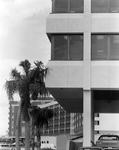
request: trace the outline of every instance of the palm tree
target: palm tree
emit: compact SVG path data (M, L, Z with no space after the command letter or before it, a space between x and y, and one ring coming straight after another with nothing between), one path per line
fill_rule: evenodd
M7 80L5 84L5 88L9 99L12 100L13 100L13 95L18 92L20 99L19 109L18 113L16 125L16 149L18 150L20 149L19 142L19 137L20 133L19 132L21 115L25 123L25 150L29 150L30 148L30 142L29 138L30 138L29 124L30 118L29 113L30 103L30 99L36 100L39 95L42 96L46 96L48 93L46 88L44 79L46 76L48 68L45 68L45 67L41 61L40 62L38 61L34 62L35 66L35 67L32 68L30 62L27 60L25 60L20 62L19 66L22 67L23 72L22 73L18 71L15 69L14 68L11 72L10 80Z
M41 143L41 129L44 127L42 126L46 126L48 129L49 121L51 118L54 118L52 117L56 115L53 110L45 108L41 109L40 107L35 106L31 106L30 111L30 115L32 119L33 132L34 130L37 137L38 149L40 149Z

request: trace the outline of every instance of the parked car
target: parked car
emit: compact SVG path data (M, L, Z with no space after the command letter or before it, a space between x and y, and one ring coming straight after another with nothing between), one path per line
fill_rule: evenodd
M56 146L53 145L55 144L46 143L42 143L40 148L42 149L40 150L44 150L48 149L52 150L56 150Z
M102 147L105 148L119 148L119 136L117 135L101 135L96 142L96 146Z
M93 147L81 147L77 149L79 150L103 150L103 148L101 147L91 146Z
M24 146L24 143L20 142L19 143L20 146ZM12 146L16 146L16 142L12 144Z

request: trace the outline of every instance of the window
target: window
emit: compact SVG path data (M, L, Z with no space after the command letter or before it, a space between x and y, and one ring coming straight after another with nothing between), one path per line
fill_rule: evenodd
M70 12L77 13L83 13L83 0L71 0L70 3Z
M96 120L95 123L95 125L99 125L99 121Z
M92 10L91 8L92 12L93 13L115 13L119 12L119 0L92 0L91 3Z
M92 35L92 59L95 60L106 60L107 58L107 35Z
M118 12L119 12L119 0L110 0L110 8L109 6L110 10L109 11L113 13Z
M119 35L110 35L110 59L113 60L119 60Z
M92 0L91 3L91 5L92 9L91 9L93 13L103 13L107 12L107 1L109 0Z
M55 0L55 13L67 13L68 11L68 0Z
M94 115L95 117L99 117L99 113L95 113Z
M119 60L119 35L92 35L91 46L92 44L91 52L92 50L91 55L92 55L91 58L93 60Z
M53 13L83 13L83 4L84 6L83 2L84 4L83 0L54 0L53 3Z
M51 56L52 54L51 59L54 60L83 60L83 35L53 35L52 38L52 51L51 54L52 52Z

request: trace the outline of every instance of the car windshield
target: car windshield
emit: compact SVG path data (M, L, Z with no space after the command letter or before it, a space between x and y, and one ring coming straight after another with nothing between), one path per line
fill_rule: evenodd
M101 140L118 140L119 138L116 136L102 136L98 139Z
M102 150L99 148L82 148L79 150Z

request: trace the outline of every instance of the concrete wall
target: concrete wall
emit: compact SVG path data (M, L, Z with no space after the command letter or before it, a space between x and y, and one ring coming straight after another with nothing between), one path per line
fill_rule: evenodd
M55 147L56 145L56 140L57 140L56 136L42 136L41 139L41 143L42 141L46 143L47 143L47 141L52 144L54 144Z
M68 137L64 135L61 135L57 136L43 136L41 137L41 141L45 142L46 144L48 140L50 142L48 143L54 144L55 147L56 145L57 150L66 150L66 148Z
M90 69L86 68L88 69L86 71L85 66L83 62L74 61L74 62L65 61L65 64L62 60L62 62L56 61L57 62L51 61L49 61L48 64L47 64L50 69L49 74L47 77L46 82L47 87L58 87L56 88L65 87L75 87L79 88L83 87L83 88L87 87L92 88L118 88L119 86L119 61L95 61L90 62ZM90 79L87 82L87 78L89 74Z
M65 136L61 135L63 136L57 136L56 144L57 143L56 145L57 149L58 150L66 150L67 142L68 139L67 136L63 135Z
M91 0L84 0L84 13L80 14L51 14L47 17L46 24L46 33L50 34L53 33L83 33L84 35L84 40L83 61L49 61L47 65L50 69L50 76L47 77L46 82L47 87L82 87L87 90L91 88L118 88L119 86L119 61L91 61L91 33L119 33L119 13L91 13Z

